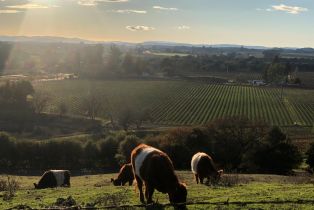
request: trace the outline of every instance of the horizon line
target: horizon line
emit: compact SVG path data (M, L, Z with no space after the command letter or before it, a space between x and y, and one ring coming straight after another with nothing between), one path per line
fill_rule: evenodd
M111 43L118 42L132 44L142 44L148 42L149 42L170 43L182 45L197 45L201 46L204 45L208 46L223 45L233 45L247 47L254 47L273 48L290 48L295 49L310 48L314 49L314 47L306 46L299 47L285 46L274 46L255 44L246 44L226 43L201 43L185 42L181 42L166 40L147 40L139 42L128 41L124 40L111 40L97 39L93 39L81 37L66 36L44 35L12 35L0 34L0 37L13 37L17 38L21 37L30 38L34 38L38 37L45 38L55 38L72 39L72 40L76 39L87 42L104 43Z

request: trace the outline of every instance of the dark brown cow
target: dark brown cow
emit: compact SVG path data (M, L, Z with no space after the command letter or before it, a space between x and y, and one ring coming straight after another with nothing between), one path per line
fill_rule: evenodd
M132 164L130 163L128 164L124 164L121 168L118 175L117 179L113 179L112 177L111 182L116 186L123 186L128 182L130 187L132 185L134 178L134 176L132 168Z
M56 187L70 187L70 172L67 170L48 170L50 171L46 171L42 176L38 184L34 183L35 189L53 188Z
M172 162L167 154L157 149L144 144L141 144L132 151L131 158L133 170L139 191L140 191L140 202L145 203L142 187L144 181L145 187L145 196L148 203L152 203L152 196L155 189L163 193L168 193L170 202L173 203L186 203L187 192L185 184L179 182L178 177L176 176Z
M192 157L191 164L191 168L193 173L194 173L197 184L199 183L199 179L201 184L203 184L204 177L205 179L206 177L209 181L212 178L219 179L223 173L223 170L217 170L213 161L211 157L205 153L199 152Z

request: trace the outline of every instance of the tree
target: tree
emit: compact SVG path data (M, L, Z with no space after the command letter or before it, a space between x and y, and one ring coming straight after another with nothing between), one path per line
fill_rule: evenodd
M151 110L149 109L137 109L137 110L133 112L133 120L138 130L139 129L140 129L143 123L143 122L150 121L152 118L151 114Z
M116 74L120 74L121 72L121 57L122 53L119 48L115 45L111 45L108 59L107 64L107 69L112 73Z
M89 117L94 120L97 116L98 115L102 112L103 108L103 102L100 96L100 95L95 92L90 92L82 101L81 108L84 114L85 114Z
M29 116L33 114L33 109L32 105L28 99L29 97L33 95L34 91L32 84L28 81L19 81L17 82L8 82L4 85L0 87L0 116L2 116L4 120L5 119L12 120L17 122L20 121L22 122L27 121Z
M293 168L298 166L302 161L302 154L298 151L297 147L290 143L286 135L277 127L273 127L267 134L260 142L260 143L256 148L253 158L255 163L261 172L269 172L283 174L291 171Z
M117 140L111 136L108 136L106 139L102 140L98 143L100 159L102 167L112 168L116 166L117 165L116 163L115 154L117 153L118 147L119 144Z
M51 99L51 98L48 94L48 93L41 91L36 91L32 98L32 105L35 113L39 114L43 112L46 107L47 107L49 102Z
M281 49L277 49L276 48L272 49L263 51L264 58L266 59L273 60L274 58L279 56L282 50Z
M273 60L273 61L267 69L265 70L264 77L265 80L270 83L280 84L287 83L288 81L288 77L291 73L292 72L292 68L290 64L288 63L285 64L280 62L279 57L276 56Z
M126 131L127 131L130 126L134 121L134 114L132 109L128 107L126 107L122 108L119 112L118 110L117 116L117 120L119 125Z
M0 74L1 76L4 70L5 66L5 65L9 57L9 55L11 51L12 45L7 43L0 42Z
M163 59L160 66L161 66L161 70L165 73L168 75L166 76L174 76L175 72L175 67L173 63L172 59L168 58L164 58L166 59Z
M306 162L313 171L314 167L314 143L312 143L309 148L307 152L306 151L307 158Z
M132 160L130 160L131 153L134 148L140 144L140 139L137 137L133 135L127 135L124 140L120 142L118 150L118 154L116 157L116 158L120 164L120 165L128 163Z
M122 63L122 68L125 74L134 74L135 68L134 63L134 59L131 53L130 54L129 52L125 54L124 59Z
M63 116L67 114L68 110L68 109L67 105L63 102L61 102L58 106L58 111L60 116Z

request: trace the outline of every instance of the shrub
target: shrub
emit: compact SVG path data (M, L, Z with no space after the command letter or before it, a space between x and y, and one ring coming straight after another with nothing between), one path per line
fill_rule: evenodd
M258 141L261 138L265 135L263 129L266 125L263 123L254 123L246 118L242 117L228 117L230 118L219 119L211 123L207 126L209 135L212 139L212 152L214 160L221 163L225 169L230 170L247 170L247 167L252 167L247 161L245 164L246 157Z
M127 135L124 140L119 143L118 154L116 155L116 159L117 159L120 165L131 162L130 161L130 158L132 150L137 146L140 144L140 140L137 136L133 135Z
M3 200L7 201L12 199L15 195L16 190L18 190L20 186L18 182L14 179L9 176L8 175L7 180L0 179L0 191L4 191L3 198Z
M99 151L99 158L101 162L101 166L105 168L113 168L117 166L115 158L115 154L117 153L119 144L115 137L111 137L113 136L108 136L106 139L102 140L98 143Z
M291 144L284 133L277 127L275 127L270 130L265 138L260 143L256 150L253 158L256 164L260 171L265 172L279 173L281 174L286 173L292 170L293 168L298 166L302 161L302 154L298 151L297 147Z
M310 147L306 153L307 157L306 163L308 164L311 169L314 169L314 144L313 142L310 146Z

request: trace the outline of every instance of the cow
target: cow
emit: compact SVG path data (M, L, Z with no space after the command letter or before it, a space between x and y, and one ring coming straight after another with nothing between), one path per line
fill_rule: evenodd
M47 170L49 171L45 171L38 183L39 184L34 183L35 189L41 189L59 187L70 187L70 172L67 170Z
M187 192L186 185L180 182L176 174L175 175L173 164L168 155L161 151L153 147L143 144L141 144L132 150L131 157L131 161L135 178L137 182L137 186L139 190L140 194L140 202L145 203L142 187L144 182L145 186L145 197L148 204L153 202L152 197L155 189L163 193L168 193L170 203L177 204L181 204L186 202Z
M200 183L203 184L204 177L205 178L209 181L211 178L218 179L222 176L223 172L223 170L217 170L214 163L212 158L207 154L202 152L198 152L192 157L191 164L191 169L195 177L197 185L198 184L200 180Z
M134 178L134 176L132 168L132 164L130 163L128 164L124 164L121 168L118 175L117 179L113 179L112 177L111 182L112 182L114 186L123 186L128 182L130 187L132 185Z

